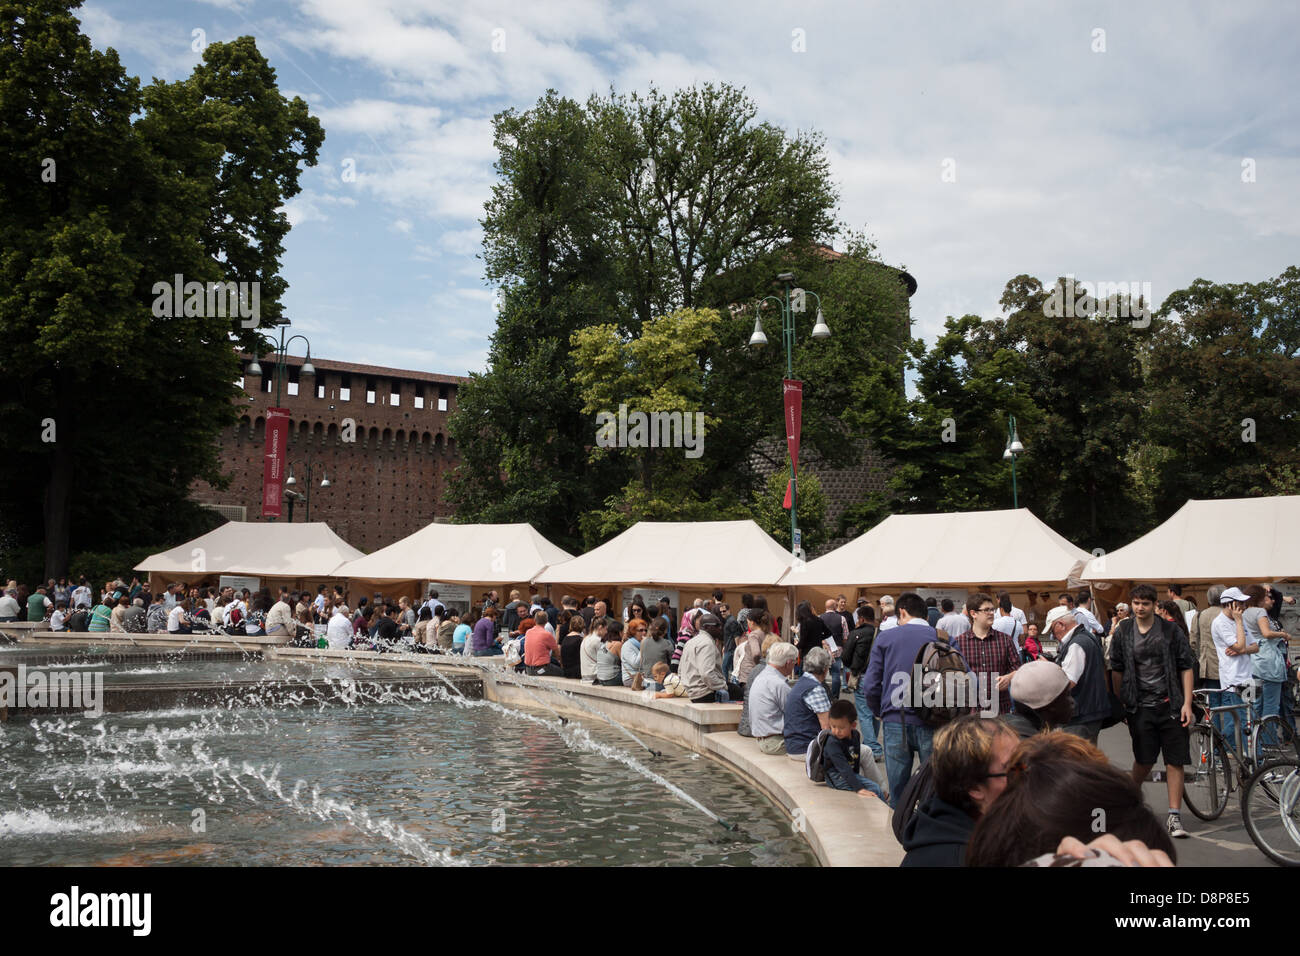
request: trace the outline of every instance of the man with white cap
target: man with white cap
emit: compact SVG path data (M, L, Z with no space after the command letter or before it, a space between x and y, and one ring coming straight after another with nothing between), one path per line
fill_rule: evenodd
M1219 682L1221 690L1219 706L1241 705L1247 687L1253 695L1252 655L1260 650L1258 643L1249 643L1244 624L1244 613L1250 602L1249 596L1236 587L1229 587L1220 594L1219 601L1223 611L1211 623L1211 633L1217 658ZM1235 715L1240 712L1224 711L1215 716L1226 738L1232 741L1235 737Z
M1105 683L1105 665L1100 642L1087 628L1082 626L1069 608L1059 604L1048 612L1045 624L1047 630L1059 644L1058 663L1071 684L1075 713L1069 724L1060 728L1097 744L1102 721L1111 713Z

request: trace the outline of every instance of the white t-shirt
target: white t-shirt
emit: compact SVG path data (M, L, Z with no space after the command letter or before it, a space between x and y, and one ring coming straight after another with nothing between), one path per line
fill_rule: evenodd
M91 607L92 599L90 587L82 585L74 589L72 593L72 607Z
M936 623L936 629L943 629L951 639L972 629L966 616L955 611L944 616Z
M892 615L884 618L880 623L878 629L879 632L889 630L899 625L898 619L896 615Z
M7 593L0 597L0 617L18 617L20 614L20 608L16 599L11 595Z
M1229 656L1225 653L1227 648L1237 643L1237 632L1236 623L1229 614L1224 613L1216 617L1211 626L1211 633L1218 658L1220 687L1226 690L1236 686L1243 686L1252 682L1252 655L1244 654ZM1250 644L1249 635L1246 644Z
M350 646L353 638L353 630L351 622L346 615L336 611L329 620L326 633L327 642L331 648L346 648Z
M597 654L602 644L601 638L597 633L587 634L580 646L580 670L581 678L589 681L595 679L597 667Z
M169 633L178 633L183 623L184 609L179 603L168 613L168 618L167 629Z
M52 631L63 631L67 614L61 610L55 610L50 619L50 627Z

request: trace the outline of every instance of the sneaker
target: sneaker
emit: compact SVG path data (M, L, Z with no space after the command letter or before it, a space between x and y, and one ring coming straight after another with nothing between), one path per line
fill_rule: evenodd
M1183 827L1181 821L1181 816L1178 814L1169 814L1167 820L1167 827L1168 833L1171 838L1186 838L1190 835Z

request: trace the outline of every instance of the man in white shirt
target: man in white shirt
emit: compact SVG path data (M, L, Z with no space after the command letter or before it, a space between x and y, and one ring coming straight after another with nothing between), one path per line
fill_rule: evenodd
M92 608L92 593L90 588L83 579L82 583L72 591L72 608Z
M50 619L50 627L51 631L60 632L67 630L66 619L67 621L67 603L64 599L57 602L57 606Z
M993 628L1009 636L1015 645L1018 653L1022 652L1022 642L1026 627L1023 611L1016 617L1017 609L1011 605L1009 594L1004 591L999 594L998 606L995 610L995 619L993 623Z
M1223 591L1220 597L1223 613L1216 617L1210 627L1218 662L1222 706L1243 704L1243 690L1248 687L1253 688L1252 661L1251 655L1258 652L1259 644L1250 644L1244 627L1244 611L1249 605L1249 597L1234 586ZM1235 715L1240 712L1225 711L1215 719L1222 717L1222 731L1227 739L1233 740L1235 736Z
M346 649L351 645L353 637L353 630L347 606L340 603L334 607L332 615L328 622L326 638L330 648Z
M0 599L0 621L13 622L19 620L20 607L16 598L12 592L5 592Z
M1105 634L1101 624L1090 609L1091 599L1091 593L1089 589L1085 588L1079 591L1075 599L1073 608L1074 614L1079 623L1088 628L1090 632L1097 636Z
M955 610L953 600L944 597L940 604L943 615L936 624L936 631L943 631L947 636L951 640L971 629L971 624L966 615Z
M185 610L183 602L176 602L173 607L168 613L167 630L168 634L191 634L192 630L185 620Z

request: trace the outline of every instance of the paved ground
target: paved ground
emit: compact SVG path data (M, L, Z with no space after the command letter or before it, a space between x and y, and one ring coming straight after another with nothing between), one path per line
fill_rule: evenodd
M1184 828L1190 833L1189 838L1176 841L1179 866L1275 867L1273 863L1258 850L1245 829L1240 811L1240 791L1230 794L1228 806L1217 820L1209 823L1200 820L1184 807L1182 814ZM1102 732L1099 742L1102 750L1118 766L1127 770L1132 764L1132 748L1127 726L1121 724ZM1144 783L1143 789L1147 804L1162 817L1169 806L1167 785L1163 781Z

